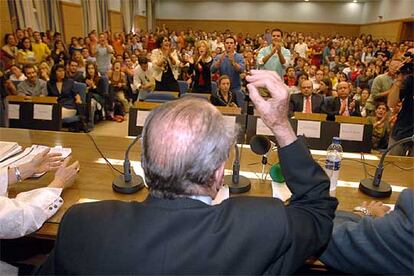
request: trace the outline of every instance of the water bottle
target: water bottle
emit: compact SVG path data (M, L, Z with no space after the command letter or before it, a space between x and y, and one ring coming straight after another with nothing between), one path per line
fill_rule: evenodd
M325 170L327 174L330 179L330 195L335 197L336 193L336 188L339 174L340 164L341 166L342 154L343 150L341 145L340 142L340 138L338 137L333 137L332 144L328 147L327 152L327 154L325 166Z

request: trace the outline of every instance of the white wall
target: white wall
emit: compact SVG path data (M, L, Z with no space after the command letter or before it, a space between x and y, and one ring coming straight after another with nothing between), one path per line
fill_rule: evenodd
M387 21L399 19L414 18L414 0L382 0L378 2L368 2L364 4L363 12L363 16L364 22L361 23L370 23L374 22ZM378 16L382 16L383 18L379 20Z
M121 11L121 0L109 0L108 3L108 9L112 11Z
M157 18L164 19L221 19L271 21L294 22L313 22L349 24L362 24L372 22L378 22L378 15L382 15L384 21L414 17L414 0L382 0L378 1L361 3L341 2L297 2L275 1L233 1L229 0L225 1L205 1L183 0L178 1L174 0L157 0Z
M164 19L221 19L271 21L296 22L330 22L350 24L360 24L364 4L358 3L295 2L275 2L243 1L192 1L184 0L180 1L170 0L159 0L157 6L157 18Z

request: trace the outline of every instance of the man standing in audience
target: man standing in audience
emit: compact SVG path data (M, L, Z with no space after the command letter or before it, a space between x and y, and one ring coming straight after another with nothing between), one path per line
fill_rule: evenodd
M296 43L294 47L294 51L298 53L301 58L305 58L306 60L307 56L308 47L307 45L304 41L304 40L303 36L299 36L298 39L298 43Z
M88 275L92 274L175 275L223 275L294 274L310 256L317 256L329 241L337 199L329 196L329 179L318 163L313 160L304 140L297 138L287 118L289 94L281 78L274 72L253 70L252 75L247 77L250 96L263 121L273 132L279 145L278 153L284 176L293 196L287 206L280 199L259 197L232 197L212 207L212 201L223 186L225 165L237 137L236 129L226 126L226 121L221 112L204 99L191 96L165 103L151 112L146 119L142 134L143 138L141 160L150 194L143 203L137 202L105 201L75 205L68 210L61 222L55 248L46 262L37 272L42 275L57 274L71 274ZM258 88L268 88L272 98L267 101L260 96Z
M294 112L313 113L325 113L324 107L324 103L323 96L317 94L313 94L313 86L312 81L308 80L303 80L300 84L300 89L301 93L295 94L290 95L289 113L289 117L292 117L294 114Z
M34 42L32 42L32 50L34 53L36 59L40 64L43 60L44 62L49 55L50 57L51 52L48 46L43 42L42 41L41 37L40 32L36 31L33 34Z
M283 38L283 32L279 29L274 29L271 33L272 37L272 41L271 45L261 49L258 55L257 60L258 65L259 69L274 71L278 73L282 79L285 73L284 71L289 64L290 60L290 51L283 47L282 36Z
M17 87L17 91L19 95L26 96L46 96L47 94L47 85L45 80L39 79L35 68L33 65L25 65L23 69L25 75L27 79L26 80L19 83Z
M392 60L389 65L388 71L386 73L379 75L374 78L371 88L371 92L370 96L367 101L367 109L371 110L375 110L375 102L382 101L387 103L387 98L391 88L394 82L394 78L396 78L398 69L401 65L401 61L397 60Z
M245 96L241 88L241 78L240 74L244 72L245 68L245 63L243 55L236 53L235 48L235 44L236 42L234 38L229 36L225 40L225 52L221 54L216 56L213 61L211 68L211 73L213 74L217 72L221 75L226 75L230 77L231 81L231 85L230 90L235 93L237 105L241 107L244 105L244 98Z
M154 90L155 86L155 80L153 76L153 72L152 65L145 56L140 56L138 59L139 66L135 67L132 88L134 95L135 99L132 100L136 102L136 97L139 100L144 100L150 92Z
M104 33L100 33L102 34L99 34L99 40L97 45L96 46L93 51L95 55L96 59L97 67L99 73L103 76L111 69L111 61L112 55L114 51L111 45L109 45Z
M349 84L345 81L340 81L337 86L337 92L338 96L331 102L331 106L327 108L328 120L335 120L335 115L346 116L356 116L360 117L361 116L359 104L359 101L353 99L349 96L350 92L350 88Z

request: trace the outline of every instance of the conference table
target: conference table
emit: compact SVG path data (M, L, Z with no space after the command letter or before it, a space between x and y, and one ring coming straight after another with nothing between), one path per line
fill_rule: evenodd
M80 170L73 186L63 191L62 195L64 203L60 210L43 225L34 235L40 238L55 238L58 230L59 223L67 209L76 203L99 200L144 201L149 191L145 188L136 193L127 195L117 193L112 190L112 181L119 173L109 167L95 147L92 138L104 156L119 170L123 170L122 164L127 147L133 141L133 137L117 137L93 135L82 133L74 133L4 128L0 128L0 141L13 141L24 147L34 144L50 146L60 146L72 149L72 161L79 160L80 164ZM365 154L365 165L360 162L360 157L352 158L344 157L342 164L339 178L345 183L337 188L336 195L340 203L338 209L350 211L363 201L374 200L360 192L357 188L358 182L369 174L373 174L378 161L378 156ZM380 200L386 203L394 204L401 190L405 187L414 188L413 172L414 158L392 156L386 158L386 165L383 175L383 180L393 185L393 192L391 197ZM250 176L252 185L251 190L246 193L232 196L272 196L271 180L262 180L261 175L262 168L261 157L253 153L247 145L242 145L241 150L241 175ZM32 189L45 186L52 181L54 174L48 173L40 178L27 180L22 183L14 184L9 187L9 196L13 197L18 193ZM140 162L140 143L136 143L130 153L131 161ZM317 152L312 155L322 165L325 159L323 153ZM277 152L270 152L269 157L269 164L277 162ZM232 169L233 153L232 151L226 165L226 169ZM268 164L266 171L271 168Z

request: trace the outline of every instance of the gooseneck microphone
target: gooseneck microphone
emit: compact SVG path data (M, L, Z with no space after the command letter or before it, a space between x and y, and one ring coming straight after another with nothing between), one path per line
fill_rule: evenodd
M233 171L232 175L228 175L224 176L224 184L228 186L229 188L229 192L232 193L243 193L249 191L251 188L251 184L250 180L246 177L240 175L240 155L239 150L236 143L235 146L235 156L233 164Z
M414 136L410 136L402 139L398 141L386 150L382 155L379 163L377 167L373 178L368 178L361 180L359 186L359 190L368 195L375 198L388 197L391 195L392 191L391 186L387 183L381 180L384 167L383 163L384 163L385 158L389 151L398 145L408 142L414 142Z
M272 146L272 142L265 136L261 135L256 135L251 138L249 145L250 143L251 150L255 153L259 155L262 155L262 162L261 160L262 166L262 178L264 177L265 167L267 164L268 158L267 160L267 155Z
M144 182L142 178L131 171L131 167L129 157L129 153L132 147L141 137L139 134L128 147L126 153L125 151L125 156L123 165L124 169L124 173L116 177L113 182L112 185L113 190L118 193L127 194L135 193L136 192L144 187Z

